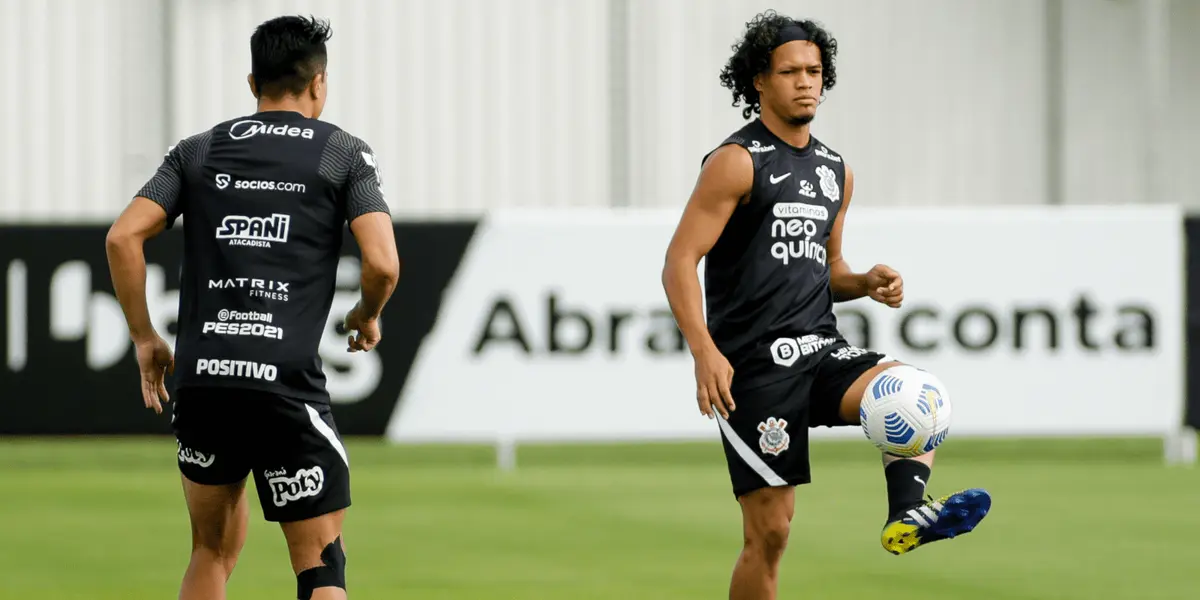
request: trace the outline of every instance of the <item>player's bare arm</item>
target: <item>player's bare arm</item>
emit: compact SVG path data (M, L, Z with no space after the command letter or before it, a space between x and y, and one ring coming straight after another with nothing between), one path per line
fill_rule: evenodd
M399 261L396 247L392 220L389 214L381 212L371 212L358 217L351 222L350 228L360 248L362 268L361 275L362 298L346 318L346 329L358 332L358 337L351 336L349 351L369 351L380 341L381 337L377 320L397 285L399 274Z
M146 406L161 414L162 410L161 402L170 400L165 385L165 373L174 369L171 349L155 330L150 319L145 292L146 266L144 251L144 242L162 232L166 228L167 214L160 205L144 197L136 197L112 225L106 237L106 252L115 293L124 313L132 340L135 344L141 374L143 398Z
M734 371L727 359L720 353L709 334L703 311L703 297L697 271L699 262L713 247L737 206L750 192L753 184L754 168L751 157L744 148L731 145L717 149L707 160L684 210L667 250L662 279L670 307L695 359L697 384L697 399L701 413L713 419L713 410L726 418L735 405L730 391Z
M830 285L833 292L835 302L845 302L867 296L876 301L898 309L903 301L903 281L900 274L886 265L878 264L866 273L855 273L842 255L842 234L845 220L853 194L854 178L852 170L847 164L842 205L833 225L827 244L827 251L830 273Z

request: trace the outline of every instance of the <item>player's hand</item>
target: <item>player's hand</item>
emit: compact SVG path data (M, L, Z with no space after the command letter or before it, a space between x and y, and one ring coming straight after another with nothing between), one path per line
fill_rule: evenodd
M370 351L381 341L381 333L377 319L367 319L362 316L357 302L355 306L348 312L343 321L343 327L346 332L353 332L357 334L348 336L348 347L347 352Z
M162 402L169 402L170 398L165 385L165 374L174 372L174 361L171 348L160 336L155 335L152 339L135 344L137 358L141 376L141 388L145 407L153 409L157 414L162 414Z
M866 274L869 298L893 308L899 308L903 300L903 281L899 273L887 266L881 264L875 266Z
M735 410L735 404L730 391L733 377L733 369L727 358L714 348L700 353L695 356L695 373L697 385L697 399L700 412L710 418L714 418L714 412L728 419L729 413Z

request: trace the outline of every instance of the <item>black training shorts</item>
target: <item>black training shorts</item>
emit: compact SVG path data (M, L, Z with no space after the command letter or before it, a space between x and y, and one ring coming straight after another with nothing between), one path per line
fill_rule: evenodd
M298 400L260 391L189 387L177 390L173 401L172 425L178 444L178 463L181 473L192 482L210 485L224 485L241 481L252 471L265 520L277 522L291 522L316 517L350 506L350 484L348 458L328 405Z
M735 498L767 486L793 486L809 483L811 479L809 456L808 430L819 426L834 427L856 425L842 419L839 414L841 399L858 378L876 365L895 360L882 354L854 347L840 337L807 336L801 339L776 341L770 351L771 368L776 370L771 376L740 380L736 373L730 390L736 406L728 421L717 415ZM781 374L778 369L788 370Z

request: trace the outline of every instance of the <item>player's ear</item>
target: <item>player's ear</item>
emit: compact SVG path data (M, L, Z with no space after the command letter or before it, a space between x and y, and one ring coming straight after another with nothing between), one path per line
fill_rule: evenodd
M322 90L326 82L326 76L324 70L316 75L314 77L309 87L311 99L318 100L321 98Z
M249 86L251 92L254 97L258 98L259 96L254 78L252 73L247 75L247 82Z

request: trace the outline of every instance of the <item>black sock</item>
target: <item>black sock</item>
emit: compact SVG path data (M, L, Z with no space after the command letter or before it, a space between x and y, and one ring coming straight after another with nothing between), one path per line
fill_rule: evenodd
M887 484L889 511L889 520L893 520L906 511L923 503L927 483L931 474L930 467L920 462L910 459L903 459L892 462L885 467L885 476Z

